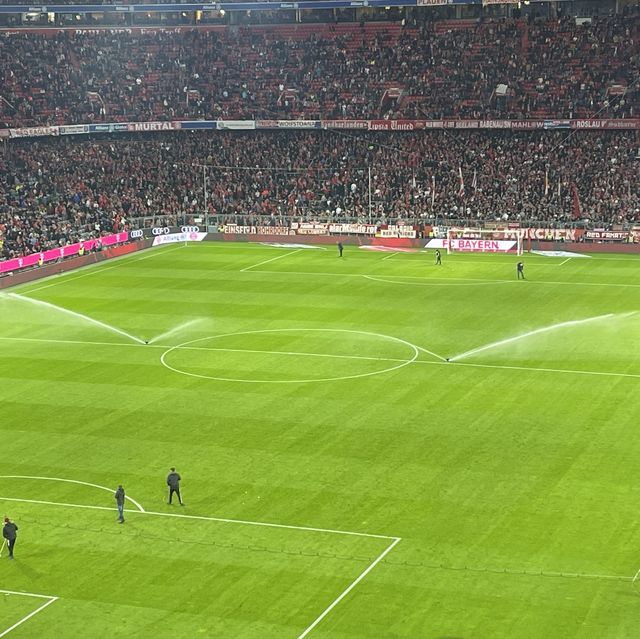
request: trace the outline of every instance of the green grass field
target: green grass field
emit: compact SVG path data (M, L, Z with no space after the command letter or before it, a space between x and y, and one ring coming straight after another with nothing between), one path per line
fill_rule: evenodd
M156 249L0 293L1 510L20 527L15 560L0 559L0 635L15 638L225 637L346 639L371 638L632 638L640 636L640 582L631 582L640 567L640 438L637 433L640 402L640 257L606 255L583 260L525 255L527 281L516 281L515 256L456 254L436 268L431 254L390 254L348 247L342 260L335 251L277 248L254 244L212 243ZM185 506L166 505L165 476L174 464L182 475ZM126 524L118 525L113 491L122 482L127 492Z

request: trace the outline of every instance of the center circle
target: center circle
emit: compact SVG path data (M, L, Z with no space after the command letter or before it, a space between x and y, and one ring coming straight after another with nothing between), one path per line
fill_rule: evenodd
M248 383L302 383L336 381L361 378L387 373L404 367L415 361L419 355L418 347L400 338L372 332L343 329L305 328L288 329L266 329L229 333L190 340L167 349L160 357L161 364L174 372L192 377L220 381ZM348 369L343 374L335 375L324 372L328 367ZM226 367L230 372L211 374L208 368L222 370ZM250 368L250 374L242 375L233 372L243 368ZM284 373L290 360L295 364L289 367L291 377ZM368 369L361 373L352 369L359 366ZM371 355L366 351L374 346ZM306 371L312 371L317 375L309 375ZM332 347L337 352L328 352Z

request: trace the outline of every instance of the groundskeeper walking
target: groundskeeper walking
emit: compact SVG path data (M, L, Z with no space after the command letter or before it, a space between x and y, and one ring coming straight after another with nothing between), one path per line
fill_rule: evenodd
M180 490L180 485L181 477L179 473L177 473L175 468L171 466L170 472L167 477L166 482L169 488L169 494L168 503L171 504L174 492L177 495L180 505L184 505L182 501Z

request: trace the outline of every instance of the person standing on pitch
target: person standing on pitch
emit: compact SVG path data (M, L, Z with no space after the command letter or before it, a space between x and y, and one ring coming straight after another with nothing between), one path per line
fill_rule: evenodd
M171 467L170 472L167 477L166 482L169 488L169 499L168 503L172 505L172 499L174 492L177 496L180 504L182 507L184 505L181 498L180 487L181 476L176 471L174 467Z
M343 245L341 241L338 241L337 244L338 249L339 253L339 257L342 257L343 255Z
M119 518L118 519L119 523L124 523L124 514L125 492L123 486L119 485L114 495L117 505Z
M2 533L5 540L8 546L8 556L10 560L14 558L13 552L17 537L18 526L7 517L4 517L4 524Z
M522 261L517 262L517 278L520 279L525 279L524 272L524 265Z
M436 249L435 256L435 265L441 265L442 263L440 250Z

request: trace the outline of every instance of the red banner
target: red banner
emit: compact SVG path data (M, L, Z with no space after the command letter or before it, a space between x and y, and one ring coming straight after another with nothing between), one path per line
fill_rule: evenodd
M372 131L411 131L424 128L424 120L373 120L368 122L368 129Z

